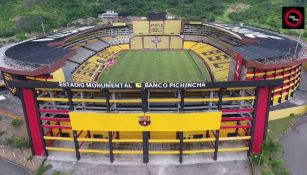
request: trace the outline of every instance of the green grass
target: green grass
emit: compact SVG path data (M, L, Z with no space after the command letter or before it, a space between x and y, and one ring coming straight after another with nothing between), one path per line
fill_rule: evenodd
M258 166L260 173L264 175L272 175L277 174L284 175L288 175L290 174L286 168L284 162L282 158L282 147L279 142L280 137L302 116L300 115L296 115L294 116L290 116L286 118L270 121L269 124L268 134L265 143L263 144L263 148L262 153L259 157L259 155L252 155L250 160L254 163L254 165Z
M144 51L135 50L131 51L126 51L121 53L116 60L116 64L111 67L104 72L99 78L98 82L166 82L196 82L211 81L210 76L204 64L200 62L200 60L191 54L191 56L187 50L165 51L160 50L150 51Z
M302 116L300 115L294 115L296 116L291 116L286 118L270 121L269 124L268 137L275 140L279 140L279 139L281 136L283 134L292 126L296 120Z

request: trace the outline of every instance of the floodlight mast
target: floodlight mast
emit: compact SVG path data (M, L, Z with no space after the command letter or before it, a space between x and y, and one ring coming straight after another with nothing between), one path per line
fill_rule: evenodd
M43 21L41 15L40 16L41 24L43 32L44 36L45 34L45 30Z
M304 32L304 30L301 30L299 37L297 41L296 48L295 46L294 56L295 56L297 49L299 43L302 35Z

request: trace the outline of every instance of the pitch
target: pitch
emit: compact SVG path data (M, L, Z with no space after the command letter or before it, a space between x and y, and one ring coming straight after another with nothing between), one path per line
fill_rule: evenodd
M131 50L120 53L116 59L115 64L110 67L104 72L99 76L98 82L166 82L198 82L211 81L210 75L204 64L201 61L195 54L190 52L186 50L157 50L151 51Z

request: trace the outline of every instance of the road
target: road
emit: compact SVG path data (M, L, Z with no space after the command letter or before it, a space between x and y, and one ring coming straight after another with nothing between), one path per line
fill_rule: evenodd
M285 162L285 164L288 170L294 175L306 175L307 169L306 163L307 153L307 122L307 115L306 115L296 123L292 128L289 133L282 138L281 142L284 152L282 156Z
M54 170L71 173L75 175L118 175L116 174L125 175L251 175L250 171L249 162L245 160L239 161L213 162L204 163L196 164L186 164L168 165L160 164L162 165L142 164L134 164L129 165L129 163L125 165L118 165L116 162L112 164L108 164L92 163L83 162L73 163L69 161L47 160L46 164L52 164L53 166L52 172Z
M306 175L307 169L306 163L307 153L307 119L307 115L306 115L301 119L291 128L290 132L285 135L281 140L281 142L284 152L282 156L285 162L285 164L288 170L294 175ZM297 92L298 95L295 97L297 102L299 102L302 106L302 102L307 103L306 98L307 100L307 73L306 71L302 71L301 77L300 88L300 92Z
M9 162L2 159L0 159L0 175L31 175L31 173L30 173L25 169L19 166Z

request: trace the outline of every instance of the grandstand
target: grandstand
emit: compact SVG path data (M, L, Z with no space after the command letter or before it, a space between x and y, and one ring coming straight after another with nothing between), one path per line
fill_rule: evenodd
M101 39L110 45L116 45L129 43L129 36L127 35L120 35L116 36L115 37L113 36L104 37Z
M72 74L72 78L74 82L91 82L96 81L96 80L101 72L102 71L106 68L115 63L113 63L112 59L114 59L117 53L124 50L128 49L128 44L124 44L122 45L112 46L105 49L93 55L79 66L76 70L74 70Z
M97 52L102 50L108 46L107 44L101 41L97 40L95 42L91 42L85 45L84 47L93 51Z
M87 59L96 52L93 51L82 47L78 49L77 48L77 53L71 58L67 59L71 62L75 62L74 63L80 64L87 60Z
M189 49L191 50L201 57L204 62L208 67L210 71L213 76L215 81L227 81L229 76L229 70L231 58L222 51L210 45L203 43L198 43L194 44L194 42L190 43L187 43L186 46L191 48ZM194 45L191 47L189 46Z

